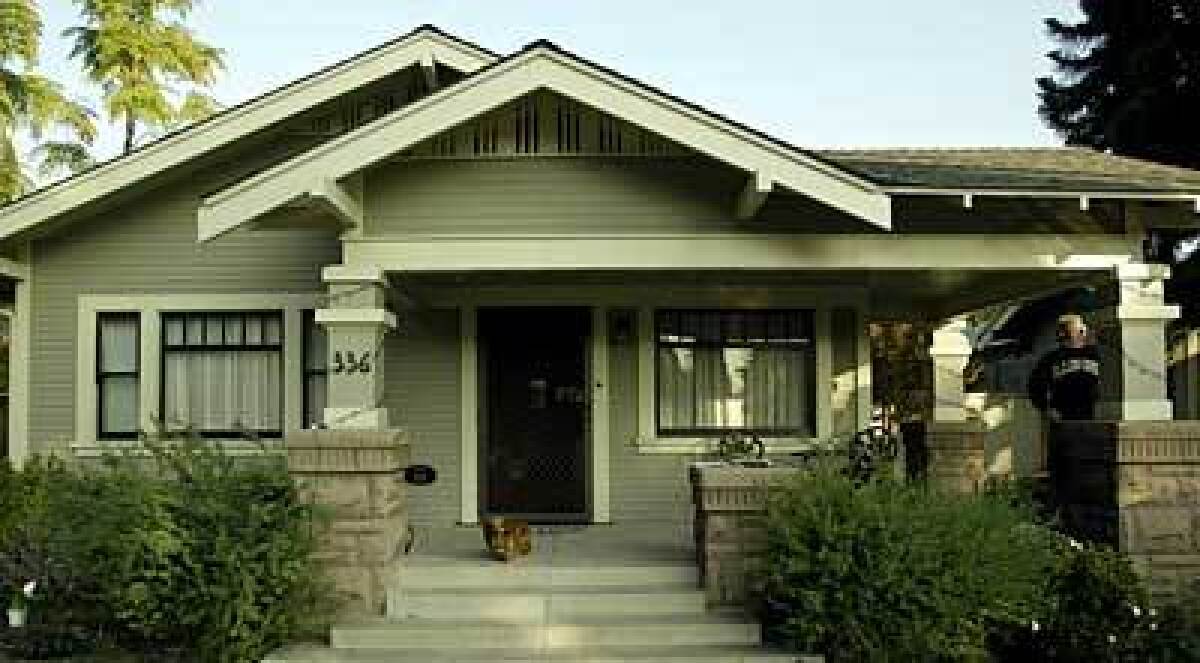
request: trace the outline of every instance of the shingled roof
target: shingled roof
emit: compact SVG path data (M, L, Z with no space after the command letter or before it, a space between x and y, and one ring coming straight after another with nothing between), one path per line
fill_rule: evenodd
M1189 194L1200 193L1200 171L1178 168L1132 158L1115 156L1084 148L1008 148L904 149L881 149L817 150L817 155L884 187L905 189L1006 190L1087 192L1170 193Z

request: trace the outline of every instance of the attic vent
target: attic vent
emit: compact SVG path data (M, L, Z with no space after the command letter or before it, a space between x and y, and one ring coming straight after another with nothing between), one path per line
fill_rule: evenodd
M455 156L456 150L455 132L451 131L435 137L432 141L431 149L433 156Z
M473 127L473 151L475 155L489 155L498 153L499 143L499 121L494 117L480 119Z
M557 105L557 148L559 153L576 152L582 152L581 127L582 112L580 107L570 102L560 100Z
M645 130L639 130L637 140L638 144L637 151L640 154L649 156L654 155L664 155L671 154L674 150L671 143L655 134Z
M618 154L623 153L623 141L621 123L617 120L607 115L599 115L597 125L597 151L601 153Z
M539 151L539 121L538 105L534 99L527 99L515 105L514 114L514 152L522 154L533 154Z

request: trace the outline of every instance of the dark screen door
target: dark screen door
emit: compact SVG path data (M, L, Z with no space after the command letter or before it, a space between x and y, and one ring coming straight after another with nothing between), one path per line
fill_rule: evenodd
M586 361L591 315L587 308L480 308L478 321L483 357L483 464L483 515L508 515L536 522L576 522L587 519L586 424L590 404Z

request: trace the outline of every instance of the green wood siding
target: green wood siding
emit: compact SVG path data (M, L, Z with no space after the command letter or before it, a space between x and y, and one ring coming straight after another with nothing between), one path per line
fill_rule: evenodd
M839 221L834 213L814 204L775 206L768 217L749 222L733 219L734 200L746 182L745 174L710 160L695 158L516 157L507 159L450 160L417 160L388 164L368 173L365 187L366 235L379 236L414 234L664 233L829 232L833 226L849 231L866 231L866 224Z

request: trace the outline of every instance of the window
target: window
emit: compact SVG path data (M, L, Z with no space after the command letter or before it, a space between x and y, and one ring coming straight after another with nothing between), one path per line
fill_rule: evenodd
M136 313L99 313L97 320L97 351L98 431L100 439L136 439L139 428L140 338L140 316Z
M323 420L323 413L327 403L327 386L328 382L327 359L327 337L325 329L315 322L314 310L305 310L304 315L305 336L304 341L304 367L303 426L307 429L321 424Z
M717 435L734 432L779 436L811 436L815 434L815 353L812 312L807 310L661 310L656 313L657 389L657 432L662 436Z
M205 436L234 436L246 431L267 437L280 436L282 431L282 390L283 348L282 315L278 312L190 312L162 314L162 408L168 429L191 428Z

